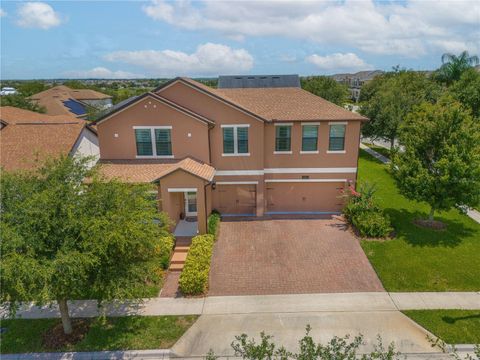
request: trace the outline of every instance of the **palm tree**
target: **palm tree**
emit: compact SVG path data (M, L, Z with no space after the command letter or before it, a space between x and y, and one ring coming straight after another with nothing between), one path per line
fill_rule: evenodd
M478 56L474 55L470 56L470 55L467 51L463 51L459 56L449 53L442 54L442 65L438 71L437 75L440 81L444 82L448 85L455 81L459 79L463 72L467 69L479 64L480 61Z

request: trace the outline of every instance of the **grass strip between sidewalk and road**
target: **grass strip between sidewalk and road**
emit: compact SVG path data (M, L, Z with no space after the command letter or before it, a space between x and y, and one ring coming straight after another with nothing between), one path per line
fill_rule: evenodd
M391 292L440 291L478 291L480 287L480 225L466 215L455 209L445 212L438 212L435 216L436 220L442 221L447 227L443 230L436 230L419 227L413 223L414 219L427 217L429 209L427 204L409 200L401 195L391 175L389 166L382 164L363 150L360 151L358 180L360 184L364 182L375 184L377 191L375 195L379 204L390 218L396 234L394 239L383 241L362 240L361 245L386 289Z
M81 351L126 350L166 349L172 346L196 320L198 316L191 315L187 316L160 316L142 317L138 316L83 319L89 326L83 338L78 342L58 348L46 348L44 339L51 329L57 327L61 324L60 319L15 319L1 320L1 326L3 330L1 337L1 354L9 353Z
M480 343L480 310L411 310L407 311L403 311L403 313L436 336L448 344L476 344Z

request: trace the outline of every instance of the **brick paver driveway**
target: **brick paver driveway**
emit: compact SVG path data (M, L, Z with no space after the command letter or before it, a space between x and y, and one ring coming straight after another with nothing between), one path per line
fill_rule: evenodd
M290 219L282 220L235 221L221 223L219 238L215 245L210 274L209 295L243 295L305 293L340 292L361 292L384 291L381 283L360 246L358 241L340 219Z

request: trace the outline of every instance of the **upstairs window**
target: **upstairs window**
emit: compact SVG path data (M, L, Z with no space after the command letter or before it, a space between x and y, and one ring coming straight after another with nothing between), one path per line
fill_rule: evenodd
M136 144L137 154L138 157L164 157L173 158L172 152L171 133L171 126L157 127L144 127L140 126L138 127L134 127Z
M275 146L275 152L291 152L291 125L276 125L275 128L276 135Z
M317 152L318 148L317 143L318 145L318 125L316 124L302 124L302 152Z
M344 151L345 149L345 134L346 124L330 124L329 139L329 151L335 152Z
M223 139L223 156L249 156L249 150L248 131L249 125L222 125Z

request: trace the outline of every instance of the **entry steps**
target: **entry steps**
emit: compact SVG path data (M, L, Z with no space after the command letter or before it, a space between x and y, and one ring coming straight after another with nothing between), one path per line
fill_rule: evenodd
M173 256L172 256L169 269L171 271L180 271L183 269L187 255L189 248L189 246L176 246L174 250Z

